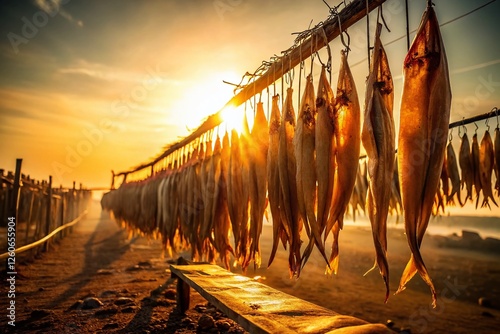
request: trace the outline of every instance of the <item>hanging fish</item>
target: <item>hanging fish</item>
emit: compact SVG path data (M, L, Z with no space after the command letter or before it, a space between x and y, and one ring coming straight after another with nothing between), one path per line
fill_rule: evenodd
M489 198L498 208L498 205L495 200L493 196L491 178L495 161L493 143L489 131L486 131L481 141L481 144L479 152L479 157L480 163L479 168L481 185L483 193L484 198L481 206L483 207L487 206L490 207L489 202Z
M359 157L361 141L360 130L361 126L360 119L361 112L357 93L354 80L351 73L347 60L347 54L342 51L335 103L334 133L336 145L336 151L335 158L337 168L335 173L333 195L329 210L329 216L326 227L324 237L327 238L328 234L332 231L334 236L332 247L332 251L329 260L329 265L326 270L326 274L337 273L338 269L338 242L339 232L343 227L343 220L354 186L359 165Z
M301 107L298 118L294 140L295 154L297 165L296 180L300 214L306 224L306 231L308 231L310 242L302 257L302 266L304 266L312 249L312 243L316 244L320 252L326 260L326 256L321 238L321 233L315 213L316 195L316 184L317 180L316 169L310 167L315 165L315 140L316 114L314 90L312 80L312 76L308 74L306 85L301 102Z
M370 219L376 254L375 264L365 275L378 266L386 287L385 303L389 296L389 271L387 259L387 220L390 201L392 192L391 185L394 173L395 132L393 116L393 102L394 98L393 83L387 56L380 40L381 24L378 24L372 57L370 72L367 83L363 126L361 139L366 150L368 159L368 168L369 186L367 200L368 215Z
M476 208L478 207L480 192L481 194L482 187L480 173L480 162L479 145L477 136L477 132L473 136L471 154L472 164L473 168L474 182L474 186L476 193Z
M497 191L497 196L499 196L500 198L500 129L498 126L495 130L494 152L495 158L495 164L496 184L495 188Z
M252 138L251 147L249 178L250 183L249 189L250 193L250 255L256 267L260 267L261 261L261 254L259 241L262 230L263 218L266 205L267 179L267 158L269 143L269 128L267 120L265 116L262 102L258 102L254 122L251 134Z
M279 156L279 142L281 114L278 104L279 96L275 95L272 99L272 105L270 118L269 135L269 147L267 159L267 168L268 190L269 204L271 212L273 228L273 245L268 263L268 267L270 266L275 256L278 247L280 235L283 228L280 209L281 195L281 188L279 174Z
M333 110L334 95L326 76L325 68L323 65L319 81L316 101L317 117L315 132L316 168L318 190L317 213L317 219L320 229L320 233L324 230L329 212L328 210L330 205L333 192L335 169L335 160L334 123L334 108Z
M453 198L456 194L460 205L463 206L460 193L460 178L456 156L454 149L450 141L447 147L446 160L446 168L448 172L448 176L451 182L452 186L451 192L447 197L447 204L453 204L454 202Z
M398 158L406 234L412 255L403 273L399 286L398 292L402 291L409 280L418 272L423 279L430 288L432 293L432 305L436 307L436 292L420 252L420 246L428 224L440 178L446 147L451 101L451 92L446 55L439 28L439 24L434 10L429 3L423 15L419 28L405 59L403 69L404 86L401 102L401 109L398 151Z
M241 212L240 233L238 251L238 261L242 267L243 272L246 272L251 259L250 252L250 226L249 217L250 195L249 186L250 188L250 162L248 157L251 157L252 151L251 153L250 132L246 112L244 114L242 132L240 138L241 162L242 189L242 202L238 205L241 205Z
M278 160L278 165L280 182L283 205L282 214L284 232L281 238L289 241L289 269L290 277L300 277L301 259L300 251L302 242L300 236L303 226L303 220L299 213L299 203L296 178L297 174L297 164L295 156L294 137L295 139L295 113L292 102L293 89L288 87L283 108L281 124L279 136Z
M468 199L473 200L472 195L472 188L474 181L474 175L471 156L471 152L470 145L467 134L465 133L463 134L459 154L459 163L461 171L461 179L462 189L465 185L467 191L465 199L462 207Z
M240 140L237 132L234 128L231 133L231 147L229 165L228 194L228 210L232 227L235 249L235 256L237 260L240 256L239 252L240 236L241 226L244 221L244 216L243 211L245 207L245 203L248 205L248 197L246 201L243 198L242 167L243 169L240 147Z

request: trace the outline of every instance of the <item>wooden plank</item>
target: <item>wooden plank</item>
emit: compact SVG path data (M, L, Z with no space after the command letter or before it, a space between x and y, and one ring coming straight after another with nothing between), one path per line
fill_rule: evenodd
M171 265L171 272L180 279L187 283L212 304L251 333L350 333L394 333L382 324L370 324L363 320L353 317L341 315L333 311L271 288L250 278L229 272L219 266L202 264L204 265Z

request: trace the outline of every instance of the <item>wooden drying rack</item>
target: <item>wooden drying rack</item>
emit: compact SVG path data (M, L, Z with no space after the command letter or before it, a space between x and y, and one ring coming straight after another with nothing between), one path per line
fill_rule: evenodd
M209 117L195 130L189 135L183 139L171 145L160 155L150 162L142 164L130 170L117 173L112 172L112 187L113 189L115 177L124 176L124 183L127 175L150 167L153 172L154 165L171 154L194 141L208 131L221 124L223 120L221 114L224 109L231 106L235 107L239 106L272 84L303 61L324 47L330 42L340 35L339 20L343 31L363 18L370 12L385 2L387 0L354 0L336 15L332 15L325 21L321 24L306 38L299 44L293 46L281 57L272 62L266 71L244 87L236 94L217 112Z

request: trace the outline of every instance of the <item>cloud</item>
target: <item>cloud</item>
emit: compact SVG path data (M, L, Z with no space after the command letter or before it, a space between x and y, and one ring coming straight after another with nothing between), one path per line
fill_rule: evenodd
M62 0L34 0L35 5L39 8L45 12L50 15L60 14L64 18L70 22L78 26L79 27L83 27L83 21L76 19L68 12L62 7Z

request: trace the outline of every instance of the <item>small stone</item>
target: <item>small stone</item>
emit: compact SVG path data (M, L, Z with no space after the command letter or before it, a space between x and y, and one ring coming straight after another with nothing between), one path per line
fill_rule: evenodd
M41 287L37 290L41 292L47 290L43 287Z
M82 309L93 309L98 308L104 305L100 300L94 297L88 297L89 298L85 298L83 301Z
M133 306L128 306L126 307L122 309L121 308L121 313L135 313L138 308L139 307Z
M491 307L492 305L491 300L485 297L481 297L480 299L479 297L478 303L480 306L485 307Z
M197 312L202 313L208 308L202 304L197 304L194 308Z
M483 316L491 318L495 318L495 316L489 312L485 311L484 311L480 314Z
M136 265L126 268L126 271L139 271L143 269L143 268L138 265Z
M114 290L105 290L107 291L103 291L99 296L102 298L110 297L111 296L118 295L118 292Z
M31 318L42 318L47 316L51 314L51 312L46 310L40 309L36 310L33 310L30 315Z
M97 272L98 275L112 275L114 271L115 270L104 269L99 269Z
M227 331L231 328L231 324L228 321L224 320L218 320L216 323L217 328L221 331Z
M73 304L73 305L69 307L69 310L78 310L82 308L84 302L83 300L79 300L77 301Z
M388 321L387 319L386 326L389 328L393 328L395 324L393 321L389 319Z
M213 318L211 316L207 315L203 315L199 318L198 323L198 328L202 330L208 330L214 327L215 326L215 322Z
M173 289L169 289L165 291L164 295L166 299L172 300L176 300L176 291Z
M131 304L135 304L134 300L130 298L125 297L121 297L117 299L114 302L115 305L122 305Z
M125 288L120 291L120 292L124 294L129 293L129 290Z
M106 330L115 329L119 327L119 324L117 323L109 323L105 325L102 328L102 330Z
M138 263L138 266L143 267L152 267L152 263L149 261L142 261Z
M110 307L110 308L101 309L96 311L94 314L96 316L110 316L116 314L118 311L118 309L114 307Z

